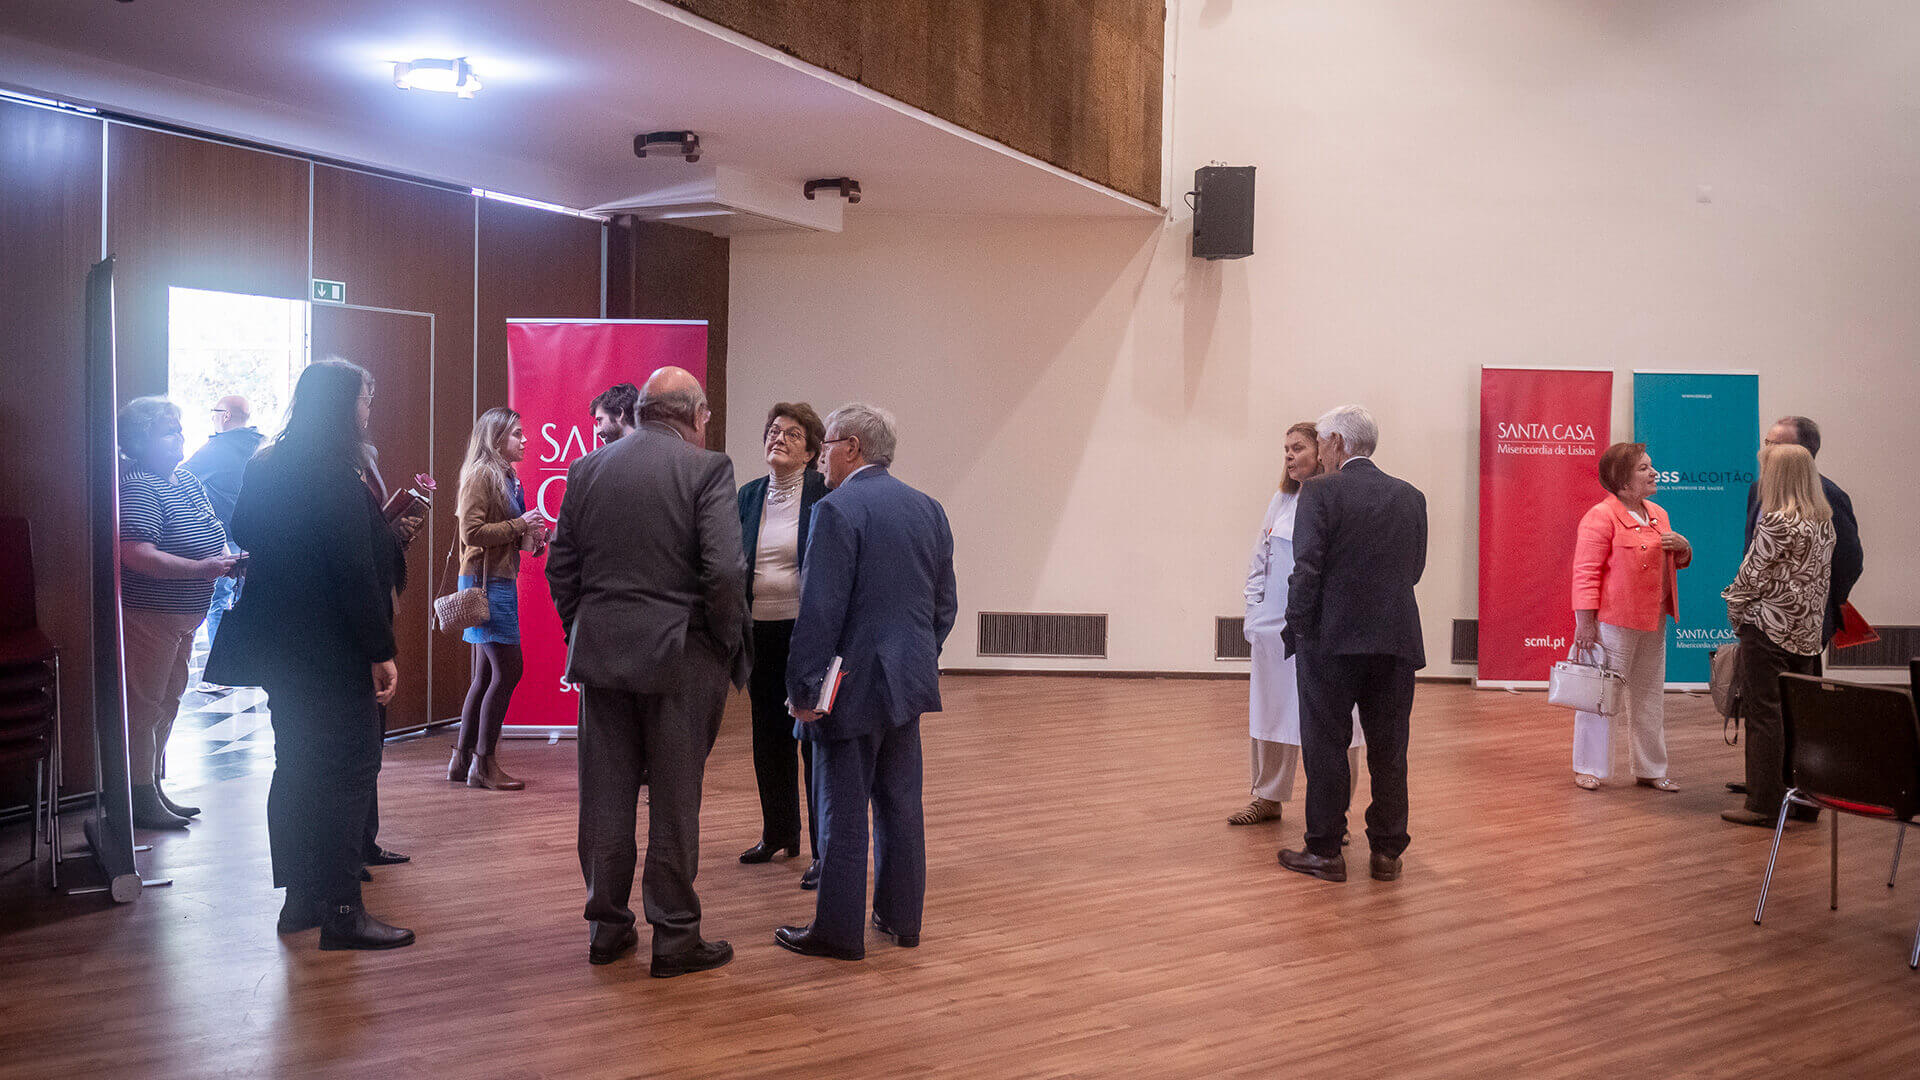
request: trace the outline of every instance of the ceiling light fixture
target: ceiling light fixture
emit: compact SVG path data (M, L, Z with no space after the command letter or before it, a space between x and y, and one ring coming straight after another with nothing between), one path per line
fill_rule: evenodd
M449 59L423 58L394 63L394 81L396 86L403 89L414 89L453 94L463 99L473 97L483 86L465 57Z

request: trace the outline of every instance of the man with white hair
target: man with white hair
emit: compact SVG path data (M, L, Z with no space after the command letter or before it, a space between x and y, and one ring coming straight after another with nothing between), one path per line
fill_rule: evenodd
M828 415L822 462L831 491L814 508L787 671L788 707L798 721L796 735L813 744L813 779L821 830L818 896L813 922L776 929L776 943L799 954L858 961L864 956L869 805L873 816L873 925L903 948L917 946L921 929L925 879L920 717L940 710L938 657L958 613L951 530L941 504L890 475L897 433L892 415L870 405L848 404ZM837 665L841 677L830 705L821 696Z
M1408 841L1407 748L1415 672L1426 664L1414 588L1423 572L1428 542L1425 497L1412 485L1383 473L1371 459L1378 441L1378 427L1368 410L1353 404L1329 412L1318 421L1320 461L1330 474L1307 480L1300 490L1294 537L1295 555L1283 636L1288 655L1297 653L1302 719L1302 752L1307 775L1305 851L1281 850L1281 866L1328 881L1347 879L1341 845L1353 788L1347 753L1355 705L1365 736L1372 800L1366 815L1371 877L1383 881L1397 880Z

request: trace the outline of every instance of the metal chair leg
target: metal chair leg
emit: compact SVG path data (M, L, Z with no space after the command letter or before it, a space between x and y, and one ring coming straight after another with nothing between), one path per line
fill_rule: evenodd
M1838 824L1840 813L1831 811L1829 815L1831 829L1830 854L1830 910L1837 910L1838 866L1839 861L1838 850Z
M50 801L49 814L50 844L52 848L51 887L57 890L59 886L59 870L64 858L63 839L60 827L60 792L63 763L62 713L60 705L60 671L59 658L57 652L53 660L54 720L52 730L52 745L49 784Z
M1795 792L1789 791L1778 812L1773 842L1753 920L1757 926L1761 923L1768 892L1773 875L1788 813Z
M1915 939L1912 951L1910 955L1909 970L1920 969L1920 928L1917 928Z
M1899 830L1887 884L1889 888L1894 888L1895 880L1904 842L1905 833L1908 822L1898 822Z
M30 826L30 863L37 863L38 855L38 848L44 826L44 806L46 761L42 758L36 761L32 815Z

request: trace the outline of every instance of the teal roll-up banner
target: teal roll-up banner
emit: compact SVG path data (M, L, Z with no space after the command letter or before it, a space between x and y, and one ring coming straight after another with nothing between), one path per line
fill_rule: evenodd
M1697 687L1708 683L1711 650L1734 640L1720 593L1737 573L1743 554L1747 491L1755 476L1760 442L1757 373L1636 371L1634 375L1634 439L1645 444L1660 481L1653 500L1668 512L1673 528L1693 545L1692 564L1678 575L1679 618L1669 639L1666 677L1670 686Z

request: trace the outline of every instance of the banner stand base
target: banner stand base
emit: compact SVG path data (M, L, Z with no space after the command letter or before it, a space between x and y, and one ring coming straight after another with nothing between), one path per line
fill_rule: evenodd
M501 739L544 739L550 744L557 743L561 738L577 739L577 725L504 725L501 731Z

